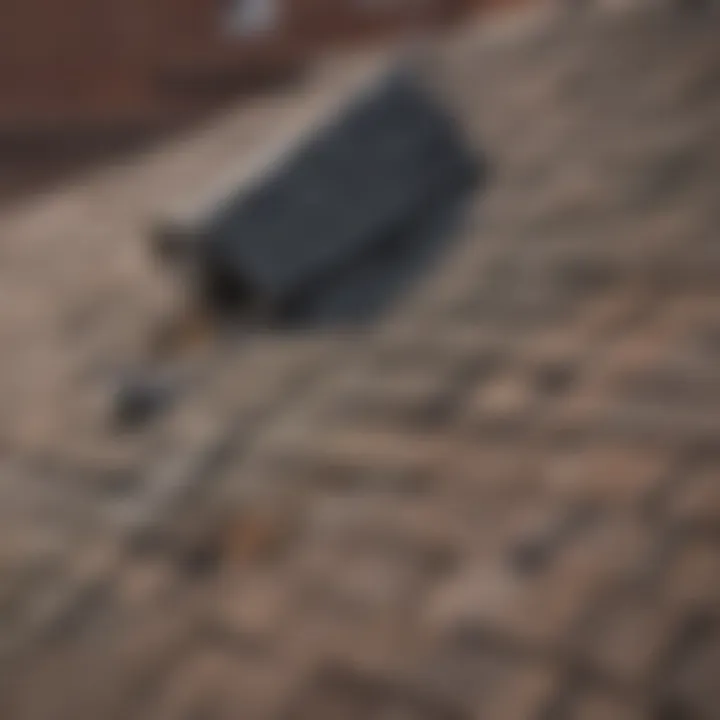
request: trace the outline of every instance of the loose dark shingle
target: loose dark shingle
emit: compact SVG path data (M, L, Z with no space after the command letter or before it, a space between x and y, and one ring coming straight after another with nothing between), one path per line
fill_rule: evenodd
M394 73L368 90L250 189L244 188L212 214L202 232L204 243L201 258L208 273L236 282L272 305L279 302L341 265L408 222L436 198L456 190L476 175L476 161L465 147L452 119L408 73Z

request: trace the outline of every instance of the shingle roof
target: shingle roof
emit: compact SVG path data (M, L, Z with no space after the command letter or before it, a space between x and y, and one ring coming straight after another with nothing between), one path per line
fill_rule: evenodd
M251 144L279 107L256 106L138 162L4 215L1 284L2 396L0 714L9 720L107 718L338 718L400 715L425 720L484 717L496 720L714 717L718 706L718 393L718 258L716 253L719 102L715 87L720 60L715 13L698 19L669 9L617 9L572 16L545 9L520 21L469 31L444 48L440 76L472 135L488 146L499 171L446 261L379 326L361 334L255 334L233 352L207 359L208 376L173 413L141 435L117 437L102 424L106 383L156 303L157 273L140 251L138 228L166 196L214 173L230 142Z

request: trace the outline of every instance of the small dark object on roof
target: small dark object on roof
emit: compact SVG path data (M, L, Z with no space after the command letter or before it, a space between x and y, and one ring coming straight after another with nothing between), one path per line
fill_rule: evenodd
M253 304L276 310L317 281L344 266L372 246L389 239L434 203L443 203L474 184L484 167L465 145L453 119L409 71L397 71L382 77L303 143L294 152L249 186L245 185L215 207L192 233L201 241L194 259L200 272L200 288L204 298L221 310L244 310Z

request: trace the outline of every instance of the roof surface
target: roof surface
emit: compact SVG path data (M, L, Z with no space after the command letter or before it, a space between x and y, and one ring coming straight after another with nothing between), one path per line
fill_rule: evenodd
M720 318L717 191L720 172L717 17L620 6L570 15L549 8L467 33L444 46L438 76L478 145L488 147L499 173L445 262L378 326L362 333L259 334L234 351L203 359L212 369L175 411L142 434L115 436L104 423L106 390L152 315L166 300L141 248L141 229L160 203L217 173L229 143L250 149L269 123L313 96L309 89L230 114L202 133L173 142L155 154L4 214L1 266L0 343L3 348L0 492L0 716L9 720L388 717L594 720L718 716L720 562L719 543Z

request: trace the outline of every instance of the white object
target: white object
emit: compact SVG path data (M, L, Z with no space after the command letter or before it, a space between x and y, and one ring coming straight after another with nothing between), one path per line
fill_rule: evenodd
M227 33L234 35L251 35L269 32L274 29L277 24L279 15L279 5L278 0L231 0L224 21L224 28Z

